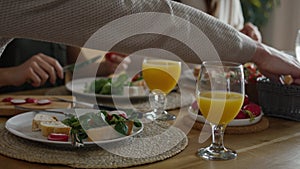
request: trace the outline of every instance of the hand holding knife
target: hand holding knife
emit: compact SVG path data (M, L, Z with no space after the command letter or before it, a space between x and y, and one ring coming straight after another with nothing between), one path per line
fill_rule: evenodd
M64 72L71 71L72 73L75 69L79 69L92 63L93 63L102 57L102 55L98 55L94 57L79 63L76 63L64 66L63 69Z

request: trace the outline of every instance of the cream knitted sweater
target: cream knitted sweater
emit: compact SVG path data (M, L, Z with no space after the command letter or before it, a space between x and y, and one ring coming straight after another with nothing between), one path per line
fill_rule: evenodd
M98 30L106 27L113 23L118 23L116 27L110 27L111 31L106 31L104 35L94 37L100 41L89 47L101 50L111 50L129 54L136 51L148 48L159 48L172 52L188 62L199 63L199 51L205 55L211 54L211 48L206 48L206 44L211 42L222 60L234 61L243 63L250 60L256 49L256 43L233 28L220 22L214 18L200 11L182 4L167 0L65 0L19 1L0 1L0 37L6 38L13 38L18 37L36 39L67 44L67 45L84 46L85 42ZM145 31L126 37L108 48L104 43L110 44L116 39L133 30L145 27L144 23L148 23ZM194 27L200 30L205 34L209 41L192 41L198 38L198 34L195 34ZM130 23L124 22L126 16L133 16L134 20L129 20ZM158 33L152 30L163 28L165 24L169 25L162 32L158 31ZM177 35L174 35L174 30L185 40L176 39ZM164 15L169 19L164 21ZM1 45L3 46L4 41L0 40ZM199 42L197 45L193 42ZM209 59L205 56L205 60Z

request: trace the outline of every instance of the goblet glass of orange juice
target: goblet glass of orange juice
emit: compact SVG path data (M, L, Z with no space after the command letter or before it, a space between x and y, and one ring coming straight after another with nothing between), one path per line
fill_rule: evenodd
M210 160L226 160L233 159L237 157L237 153L233 150L225 148L223 141L224 132L226 127L229 122L233 120L240 110L242 106L244 98L245 93L244 86L244 79L243 66L239 63L216 61L208 61L202 63L200 73L197 80L196 91L196 96L199 108L202 114L210 124L212 129L212 141L211 145L205 148L199 148L197 155L205 159Z
M142 66L142 74L145 81L150 91L149 99L153 112L146 113L154 120L159 118L161 120L171 120L177 117L171 114L170 114L165 111L166 99L166 95L172 91L176 85L179 79L181 72L181 62L169 60L152 58L144 58Z

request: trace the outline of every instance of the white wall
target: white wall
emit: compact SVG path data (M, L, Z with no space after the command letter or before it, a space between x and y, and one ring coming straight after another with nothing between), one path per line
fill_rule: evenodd
M277 48L281 50L294 50L294 46L297 29L300 29L300 0L281 0L280 4L273 12L268 22L261 30L263 38L263 42Z

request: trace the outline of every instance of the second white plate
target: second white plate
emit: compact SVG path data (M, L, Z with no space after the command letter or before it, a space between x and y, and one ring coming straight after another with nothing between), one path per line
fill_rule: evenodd
M260 115L254 118L254 120L250 121L250 119L235 119L228 124L227 126L247 126L252 125L258 123L261 119L263 115L263 113L260 114ZM206 119L201 115L198 115L198 110L195 110L190 106L188 110L190 117L200 122L205 123Z
M81 78L83 79L79 79L73 80L69 82L65 85L67 89L68 90L76 94L78 94L84 96L94 97L104 99L115 99L119 100L122 99L139 100L143 99L148 99L148 95L146 91L145 94L141 95L128 95L130 96L124 95L104 95L100 94L90 93L85 92L86 86L92 83L95 79L100 79L98 78Z

